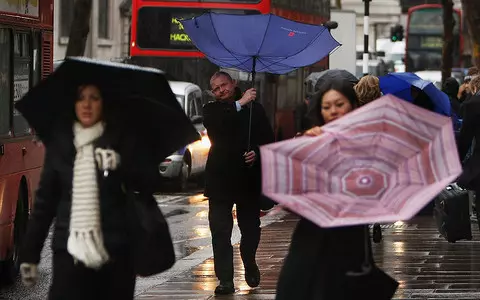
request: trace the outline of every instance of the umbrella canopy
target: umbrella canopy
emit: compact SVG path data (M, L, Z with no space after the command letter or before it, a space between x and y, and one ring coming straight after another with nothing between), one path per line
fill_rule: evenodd
M321 87L325 82L333 80L341 80L348 81L354 85L359 82L358 78L346 70L342 69L330 69L320 72L314 72L307 76L306 81L311 81L314 86L316 91Z
M181 21L186 32L199 50L204 53L211 62L221 67L234 68L248 72L267 72L277 74L285 74L297 68L307 66L321 60L340 45L324 26L310 25L289 20L270 14L248 15L237 15L210 13L206 13L198 17Z
M412 102L411 87L413 86L425 92L425 93L433 102L436 112L450 117L451 105L448 96L443 92L436 88L432 82L424 80L412 73L404 72L406 73L392 73L380 77L380 88L383 94L392 94L402 99Z
M348 114L348 116L334 121L322 127L324 134L317 137L303 137L262 146L261 153L263 188L263 194L322 227L332 227L389 222L410 219L461 173L462 169L459 160L450 118L425 110L388 94Z
M106 62L84 58L67 58L51 75L30 90L15 106L22 114L47 146L52 133L59 124L72 123L74 119L74 106L79 86L83 84L93 84L99 87L103 97L105 109L112 123L128 126L132 128L151 143L155 150L159 160L198 138L198 134L176 99L163 74L159 70L117 63Z

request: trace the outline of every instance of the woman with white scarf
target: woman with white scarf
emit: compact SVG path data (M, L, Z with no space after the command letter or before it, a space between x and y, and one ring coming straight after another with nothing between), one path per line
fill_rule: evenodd
M20 256L21 263L20 270L23 282L29 286L37 281L37 268L40 258L40 254L52 220L56 218L54 236L52 243L53 253L53 278L48 299L133 299L135 276L129 240L125 191L125 185L134 186L136 190L152 194L157 173L153 164L151 166L144 160L148 155L148 148L141 154L128 151L135 142L135 135L127 133L106 120L104 112L109 112L98 86L93 85L79 86L75 109L74 123L59 127L54 140L47 146L44 166L31 217Z

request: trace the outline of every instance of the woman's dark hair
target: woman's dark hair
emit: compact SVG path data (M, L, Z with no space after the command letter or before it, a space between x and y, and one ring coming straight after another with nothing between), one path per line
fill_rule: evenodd
M311 122L312 126L321 126L325 124L325 122L321 113L322 103L323 98L324 94L331 90L335 90L345 96L350 103L353 110L359 106L359 102L355 91L353 85L349 81L339 80L334 80L326 82L320 86L319 90L313 95L309 103L309 110L307 115Z

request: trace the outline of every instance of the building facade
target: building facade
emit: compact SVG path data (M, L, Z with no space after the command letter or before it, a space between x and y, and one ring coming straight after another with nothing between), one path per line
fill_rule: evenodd
M123 9L127 5L125 2L132 2L123 0L93 0L90 24L90 30L85 51L85 56L104 60L121 61L128 55L128 46L129 25L128 10ZM74 16L74 4L75 0L54 0L54 60L61 60L65 57L70 31L71 24Z

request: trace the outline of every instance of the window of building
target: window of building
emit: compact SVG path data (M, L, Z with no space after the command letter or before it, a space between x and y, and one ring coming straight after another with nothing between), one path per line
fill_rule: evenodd
M110 37L109 31L110 27L110 9L109 0L98 0L98 9L99 13L98 28L98 37L102 39L109 39Z
M74 17L74 0L61 0L63 1L58 1L60 4L60 37L69 37L71 25Z
M11 92L10 86L11 80L11 70L10 66L11 56L11 35L9 29L0 29L0 136L7 136L10 130Z

